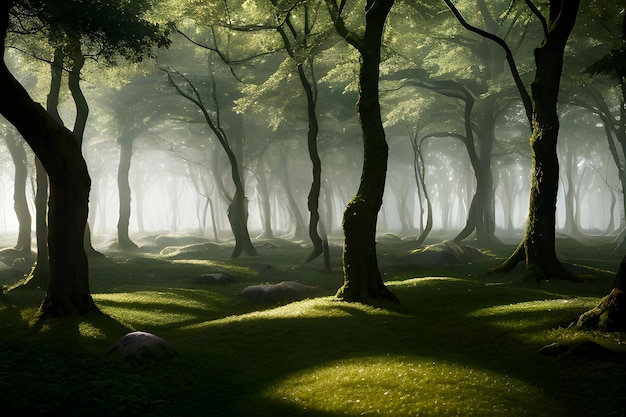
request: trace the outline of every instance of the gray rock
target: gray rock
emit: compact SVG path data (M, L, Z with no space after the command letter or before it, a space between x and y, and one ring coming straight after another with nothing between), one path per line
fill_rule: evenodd
M306 298L311 295L315 294L318 290L316 287L304 285L294 281L285 281L275 284L264 284L248 286L239 294L250 302L293 301Z
M212 273L210 274L204 274L197 277L193 279L193 284L205 284L214 285L219 284L217 285L226 284L232 282L232 278L224 273Z
M121 338L107 351L106 356L125 360L148 361L158 361L174 357L178 355L171 344L165 340L151 333L139 331L135 331L127 334Z

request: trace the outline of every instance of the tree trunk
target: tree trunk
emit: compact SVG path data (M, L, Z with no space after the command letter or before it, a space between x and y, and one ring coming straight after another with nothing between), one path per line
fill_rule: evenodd
M550 18L548 24L549 30L542 45L535 49L536 74L532 85L533 107L532 134L530 142L532 160L529 211L525 236L523 240L515 251L498 270L509 271L520 261L526 260L526 278L533 280L555 278L578 280L576 276L565 268L557 258L555 247L555 218L559 173L559 166L557 154L557 144L559 125L557 106L564 51L567 41L575 22L580 0L551 0L550 5Z
M89 292L88 267L87 257L83 245L83 236L87 219L90 179L85 162L73 133L54 120L42 107L31 99L26 91L13 76L3 60L0 64L0 96L11 99L0 100L0 113L17 128L39 158L49 175L51 188L49 211L49 225L48 242L50 266L50 278L45 297L41 307L42 316L55 315L81 314L98 310ZM9 10L14 2L4 2L0 7L0 49L4 50L9 18Z
M48 176L39 158L35 157L36 177L36 193L35 197L36 229L35 233L36 237L37 255L37 259L24 285L30 288L45 288L49 280L49 267L47 238L48 234L47 220L48 216L48 191L49 185L48 180Z
M426 203L427 213L426 223L415 243L417 246L421 246L425 241L432 229L433 223L432 204L426 187L425 178L425 168L422 151L422 143L423 139L418 143L416 137L412 137L411 141L414 153L414 173L416 181L418 184L418 191L420 187ZM420 214L420 229L423 223L423 213L421 209ZM420 206L422 205L421 201L421 197L417 196L420 198Z
M68 87L72 96L76 108L76 112L74 126L72 130L81 149L83 140L89 114L89 106L80 86L80 75L84 66L85 60L81 49L80 40L74 36L68 36L68 49L70 57L72 61L72 66L68 75ZM83 238L86 253L90 256L103 256L103 254L97 251L93 246L91 242L91 231L88 223L86 223Z
M137 245L132 241L129 235L129 229L131 210L131 192L129 180L129 174L131 166L131 162L134 140L120 137L118 141L120 148L120 157L117 177L119 201L119 214L117 226L118 242L119 249L129 250L136 249Z
M327 236L320 236L318 232L318 225L320 221L319 208L319 201L321 186L321 161L317 146L317 139L319 128L316 112L316 95L311 84L307 78L302 64L298 64L298 73L303 87L305 91L307 102L308 128L307 137L307 143L309 155L312 165L312 181L310 190L307 199L307 205L310 215L309 219L308 232L310 238L313 245L312 250L305 262L310 262L324 253L324 241ZM325 269L328 270L328 264Z
M22 142L19 138L11 136L6 136L5 141L15 166L14 187L14 209L19 223L18 235L15 250L21 254L30 256L31 252L31 238L32 218L28 206L26 194L26 184L28 175L27 160L27 156Z
M357 106L362 132L364 151L364 159L360 184L357 193L347 205L343 217L343 227L345 238L343 254L344 285L339 289L337 296L345 301L360 302L371 302L377 299L398 301L396 297L384 284L378 267L375 242L377 218L382 202L387 167L388 149L380 111L379 95L379 71L381 47L386 18L394 2L393 0L371 0L367 2L365 32L358 48L361 55L361 63L359 79L359 98Z
M271 194L266 177L265 163L260 157L257 164L256 176L258 185L257 189L260 199L259 210L262 226L262 232L259 238L266 239L273 239L274 237L272 225Z
M626 257L624 257L621 262L613 284L613 288L611 292L601 300L598 306L582 314L579 318L576 327L586 329L591 329L609 332L626 332Z
M228 217L235 239L235 247L231 255L231 258L238 258L243 251L250 256L254 256L258 255L256 250L250 239L247 227L247 217L248 212L247 207L247 200L241 189L238 189L235 194L228 208Z

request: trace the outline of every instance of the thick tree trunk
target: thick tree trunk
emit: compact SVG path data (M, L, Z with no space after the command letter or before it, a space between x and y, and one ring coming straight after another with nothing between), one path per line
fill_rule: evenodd
M26 287L45 288L49 280L49 267L47 237L48 235L47 218L48 212L48 176L40 160L36 156L35 160L36 174L36 193L35 197L36 227L35 236L36 234L37 259L25 283Z
M386 18L393 4L393 0L367 1L365 33L359 48L361 59L359 83L359 99L357 107L363 135L364 159L361 180L357 193L348 204L343 214L343 226L345 237L343 252L344 285L339 289L337 296L343 300L357 302L371 302L377 299L383 299L397 301L396 297L384 284L378 267L375 241L377 218L382 202L387 167L388 149L380 112L379 93L379 70L381 46Z
M523 240L516 250L498 270L509 271L520 261L526 260L526 278L532 280L555 278L574 280L579 279L561 264L556 255L555 244L555 218L559 173L559 166L557 154L557 142L559 126L557 106L565 45L574 25L580 1L551 0L550 7L549 31L542 45L535 49L535 59L536 69L535 78L532 84L533 106L532 134L530 142L532 160L529 211L525 236Z
M26 185L28 174L27 161L27 157L22 140L12 136L6 136L5 141L13 161L15 169L14 184L14 208L17 218L19 227L17 241L15 246L15 250L22 254L31 256L31 240L32 218L28 206L26 194Z
M45 297L41 307L43 316L55 315L80 314L98 310L89 292L87 257L83 245L83 237L87 220L90 179L84 159L74 135L56 121L38 104L31 99L26 91L13 76L2 60L0 64L0 96L8 99L0 100L0 113L17 128L39 158L48 173L51 185L48 242L50 266L50 278ZM8 29L9 11L13 2L4 2L0 7L0 49L4 50L6 33Z
M50 258L50 280L48 284L46 295L42 303L41 308L43 315L60 316L83 314L98 311L90 294L88 275L88 263L83 241L88 212L88 201L90 182L84 162L80 164L76 156L76 164L66 165L67 173L58 180L51 175L49 208L48 243Z
M117 180L118 184L119 206L119 214L117 226L118 238L118 245L120 249L136 249L137 245L132 241L129 235L129 229L131 210L131 192L129 180L129 174L131 166L133 143L132 139L125 140L121 137L118 141L120 148L120 158L118 168Z

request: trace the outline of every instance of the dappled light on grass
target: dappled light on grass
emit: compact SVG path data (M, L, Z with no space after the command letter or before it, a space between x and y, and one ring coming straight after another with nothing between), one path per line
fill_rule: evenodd
M541 415L564 416L568 414L561 404L545 395L540 389L522 381L491 371L472 368L464 365L451 363L435 358L392 356L378 356L343 360L331 363L290 376L266 390L265 395L279 402L288 402L309 410L345 415L442 416L536 416Z
M580 315L580 313L593 307L598 300L594 298L587 297L583 298L549 299L516 303L515 304L499 305L481 309L472 312L467 316L478 318L488 318L492 325L512 330L523 331L540 326L545 328L549 328L551 323L555 322L555 317L564 317L574 320Z
M233 323L255 320L289 319L298 318L312 319L329 318L345 318L355 316L394 316L401 317L402 315L394 312L357 303L349 303L341 301L331 295L330 297L313 298L291 303L267 310L255 311L248 313L229 317L195 325L189 326L185 329L201 328L208 325L215 326L226 326Z
M242 276L254 276L258 275L258 271L244 265L231 264L224 262L209 260L187 259L181 259L170 261L174 264L179 264L199 266L210 268L210 270L214 270L218 269L221 271Z
M92 323L86 321L78 323L78 329L81 336L96 339L106 339L107 337L105 333L100 328L96 326Z
M118 320L135 328L141 327L146 328L162 326L175 327L192 322L202 321L213 308L218 308L228 302L228 298L215 293L199 290L174 290L170 291L144 291L117 293L94 294L93 298L102 310Z

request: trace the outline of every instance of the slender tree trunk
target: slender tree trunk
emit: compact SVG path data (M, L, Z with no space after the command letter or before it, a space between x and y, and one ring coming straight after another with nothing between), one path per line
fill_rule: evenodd
M118 242L119 249L128 250L136 249L137 245L132 241L129 235L129 228L131 212L131 190L129 180L129 174L131 166L131 162L134 140L127 138L121 138L117 141L120 147L120 157L117 177L119 201L119 214L117 226Z
M294 240L304 240L305 236L306 236L304 222L300 209L292 191L286 164L283 164L279 167L278 172L279 178L285 192L289 213L291 214L295 229L294 232ZM282 160L286 160L286 158L282 158Z
M262 234L258 237L265 239L273 239L274 237L272 226L272 222L271 197L265 170L265 163L260 157L257 166L256 175L258 187L257 188L260 198L260 214L262 226Z
M27 158L23 143L18 137L8 136L4 139L10 153L15 167L14 186L14 210L16 214L19 226L17 241L15 246L15 250L24 255L31 255L31 240L32 218L28 206L26 194L26 184L28 175Z
M425 178L425 168L421 146L421 142L418 144L414 136L411 141L412 143L414 154L414 171L415 179L422 191L427 208L427 217L425 226L418 237L416 242L416 246L421 246L425 241L432 229L433 223L432 204L426 187ZM420 211L420 225L423 225L423 213Z
M69 36L68 43L69 54L72 60L72 66L68 76L68 87L72 96L76 109L76 113L73 131L80 148L82 144L89 114L89 106L80 86L80 75L85 63L85 58L83 55L79 39L73 36ZM83 241L86 253L90 256L103 256L103 254L95 250L91 242L91 231L88 223L86 223L84 232Z

